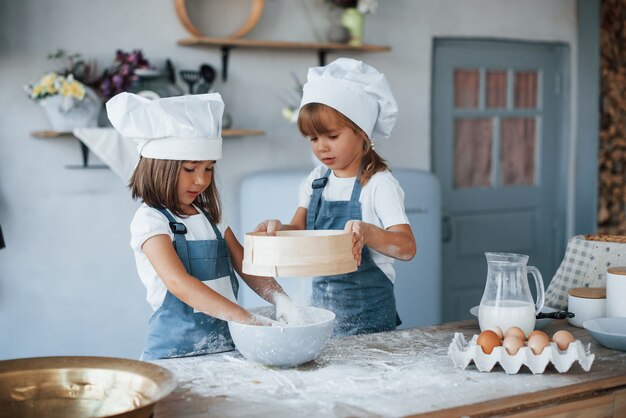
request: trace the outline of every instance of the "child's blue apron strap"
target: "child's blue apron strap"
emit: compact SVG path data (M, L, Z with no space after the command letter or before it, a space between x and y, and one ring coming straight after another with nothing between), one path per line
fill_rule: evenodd
M226 242L216 225L212 222L210 217L208 213L204 208L200 207L200 209L205 216L209 222L216 236L216 240L224 242L225 251L229 252L228 251ZM238 283L236 277L233 281L233 277L231 274L231 278L233 289L235 296L237 296L238 290ZM228 252L229 256L227 258L228 262L231 272L232 272L234 268L232 262L232 260Z
M170 227L174 233L174 244L177 253L187 271L190 271L190 262L187 249L186 240L184 236L188 230L183 223L177 222L167 208L159 207L154 209L158 209L168 220L170 223Z
M359 200L362 189L361 184L359 179L357 178L354 183L353 189L351 195L349 206L350 218L352 220L362 220L362 214L360 202Z
M216 238L218 240L223 238L221 233L215 224L212 222L210 217L208 213L204 208L200 207L199 207L202 212L205 216L209 222L215 234Z
M315 222L318 212L318 207L320 203L323 191L328 181L328 178L331 172L331 169L328 169L322 178L315 179L312 183L312 191L311 200L308 208L307 215L306 229L310 230L315 229Z

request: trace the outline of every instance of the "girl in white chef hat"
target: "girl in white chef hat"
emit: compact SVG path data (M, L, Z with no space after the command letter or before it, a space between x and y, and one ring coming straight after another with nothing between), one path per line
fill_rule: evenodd
M277 220L266 220L256 228L269 234L278 229L343 229L354 232L354 255L359 263L358 271L348 274L313 278L312 304L332 310L336 315L334 335L342 335L394 330L400 322L396 309L393 285L395 274L392 263L394 259L409 260L416 254L416 243L404 209L404 192L389 170L386 162L374 149L374 141L388 139L395 123L398 107L384 75L360 61L341 58L323 67L314 67L309 69L298 117L298 126L302 134L309 138L313 153L323 164L314 169L300 187L298 208L290 224L283 225Z
M132 196L143 201L131 223L131 242L140 278L147 289L147 299L154 311L149 321L147 342L141 358L145 360L212 353L234 349L226 320L258 325L259 320L236 303L238 283L233 271L233 266L246 283L261 296L273 303L275 294L285 294L273 279L249 276L241 272L243 250L230 228L223 222L219 197L214 178L216 163L222 156L221 122L224 104L218 93L151 100L129 93L121 93L106 103L109 119L122 136L137 141L140 158L130 182Z

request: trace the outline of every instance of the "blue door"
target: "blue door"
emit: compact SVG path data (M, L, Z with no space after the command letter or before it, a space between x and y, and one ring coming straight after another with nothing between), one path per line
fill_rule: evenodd
M529 264L538 266L547 285L555 270L562 250L565 221L565 190L563 146L563 77L564 47L555 45L489 41L465 41L444 40L435 42L433 81L433 168L441 183L443 210L443 276L442 315L444 321L470 318L469 308L479 304L485 284L487 267L484 252L489 251L522 253L530 256Z

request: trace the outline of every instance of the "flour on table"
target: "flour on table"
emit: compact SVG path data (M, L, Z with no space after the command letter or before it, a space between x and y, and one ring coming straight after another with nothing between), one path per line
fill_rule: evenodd
M363 335L332 338L316 360L295 368L285 369L266 367L245 360L237 351L191 358L163 360L154 362L174 372L179 382L178 396L193 398L211 398L207 416L233 417L246 415L266 417L285 416L312 417L387 416L394 417L429 412L493 399L493 392L502 397L518 395L523 391L539 391L582 382L589 376L576 365L567 373L562 374L550 369L537 377L525 368L513 377L497 369L489 373L480 373L472 366L465 370L456 368L446 352L456 330L446 332L436 329L424 328Z

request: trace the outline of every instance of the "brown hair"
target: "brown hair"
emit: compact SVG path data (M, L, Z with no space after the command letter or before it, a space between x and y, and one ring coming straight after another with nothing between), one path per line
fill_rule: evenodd
M351 120L340 112L329 106L319 103L308 103L301 108L298 118L298 127L302 135L311 137L328 134L331 129L347 127L353 130L355 134L363 139L363 154L360 167L357 176L363 187L375 173L388 169L388 163L372 148L372 143L366 133Z
M179 217L186 217L178 200L177 190L179 173L185 161L153 159L141 157L129 183L133 199L140 199L150 207L165 207ZM193 203L207 211L211 222L219 223L221 216L221 204L215 181L214 174L211 183L205 191L197 196Z

